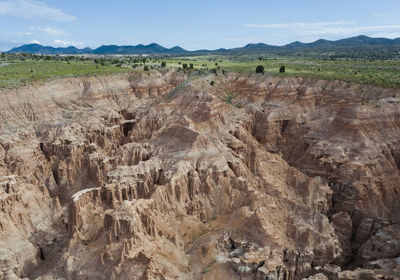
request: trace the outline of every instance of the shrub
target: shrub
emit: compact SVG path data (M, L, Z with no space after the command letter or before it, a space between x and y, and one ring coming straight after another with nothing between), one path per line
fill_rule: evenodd
M184 70L186 70L188 67L189 66L185 63L182 65Z
M232 105L232 101L234 97L235 96L231 93L227 93L225 100L225 102Z
M210 84L212 86L214 86L214 81L211 81Z
M285 73L285 66L281 66L279 70L280 73Z
M166 62L164 61L161 62L161 67L166 67Z
M146 64L144 67L144 71L149 71L149 68Z
M256 68L256 73L260 73L264 74L264 67L262 65L258 65Z

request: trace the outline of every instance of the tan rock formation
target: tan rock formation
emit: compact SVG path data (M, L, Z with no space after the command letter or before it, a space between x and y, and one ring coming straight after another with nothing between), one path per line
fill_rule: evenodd
M186 73L170 71L102 77L64 79L16 90L1 90L0 95L0 157L0 258L3 265L0 278L59 279L304 279L327 279L333 275L341 279L362 279L360 275L389 275L389 263L400 254L397 221L399 221L400 101L395 91L338 82L295 78L279 78L260 75L245 76L233 73L218 76ZM339 266L363 266L369 271L341 271ZM224 101L228 92L233 94L232 105Z

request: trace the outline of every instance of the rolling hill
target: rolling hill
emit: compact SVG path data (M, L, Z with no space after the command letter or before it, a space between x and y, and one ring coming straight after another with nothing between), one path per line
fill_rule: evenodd
M263 43L254 43L248 44L243 47L229 49L205 50L188 51L178 46L170 48L166 48L156 43L145 45L141 44L134 46L103 45L95 49L88 48L80 49L72 46L64 48L58 48L36 44L29 44L14 48L8 51L8 53L52 54L87 54L108 55L112 54L129 55L191 55L214 54L235 55L265 53L270 53L283 55L287 55L315 53L332 52L339 56L348 55L353 56L362 55L366 53L371 54L375 57L388 52L388 48L392 53L395 46L395 53L400 53L400 38L393 39L381 38L373 38L362 35L359 36L333 41L321 39L308 43L304 43L297 41L281 46L270 45Z

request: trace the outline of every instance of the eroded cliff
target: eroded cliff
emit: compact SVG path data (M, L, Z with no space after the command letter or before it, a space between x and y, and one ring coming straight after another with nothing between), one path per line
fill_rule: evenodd
M1 90L0 95L0 229L0 276L4 279L299 279L306 277L313 279L374 279L399 277L400 167L400 97L396 91L334 81L320 81L302 78L281 78L258 75L246 76L234 73L204 74L171 71L103 77L64 79L16 90Z

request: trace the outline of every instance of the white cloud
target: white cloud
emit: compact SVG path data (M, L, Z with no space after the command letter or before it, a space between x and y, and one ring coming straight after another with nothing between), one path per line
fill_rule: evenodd
M389 17L389 14L381 13L376 13L378 14L374 14L371 16L376 17Z
M34 39L33 39L28 43L33 44L41 44L38 40Z
M271 24L246 24L243 26L248 27L257 28L278 29L285 29L300 28L304 29L309 28L320 28L328 26L332 26L343 25L354 23L354 21L347 22L345 21L335 21L333 22L323 22L307 23L301 22L291 23Z
M346 35L365 34L369 34L373 32L390 31L400 31L400 25L381 25L377 26L366 26L344 27L324 28L312 30L296 30L297 34L308 35Z
M277 29L281 31L286 31L287 33L299 35L304 36L324 36L328 35L345 36L358 35L363 34L367 34L372 35L376 33L392 33L392 34L400 32L400 25L384 25L362 26L356 26L354 21L336 21L334 22L324 22L306 23L302 22L292 23L268 24L246 24L243 26L252 28Z
M8 15L25 18L39 18L52 20L57 21L62 21L67 22L76 20L76 16L69 15L58 9L50 7L45 3L43 2L32 0L18 0L14 1L0 1L0 15Z
M67 32L63 30L50 27L39 27L29 26L30 30L37 30L53 36L66 36L67 34Z
M31 32L12 32L4 30L1 30L0 33L0 35L4 35L19 36L26 36L33 35L33 33Z
M391 38L391 39L400 38L400 30L396 32L380 32L372 34L371 35L371 36L376 37Z
M84 47L84 43L82 42L78 42L68 41L60 40L56 39L55 41L54 39L54 44L57 46L66 47L70 46L74 46L78 48L82 48Z

